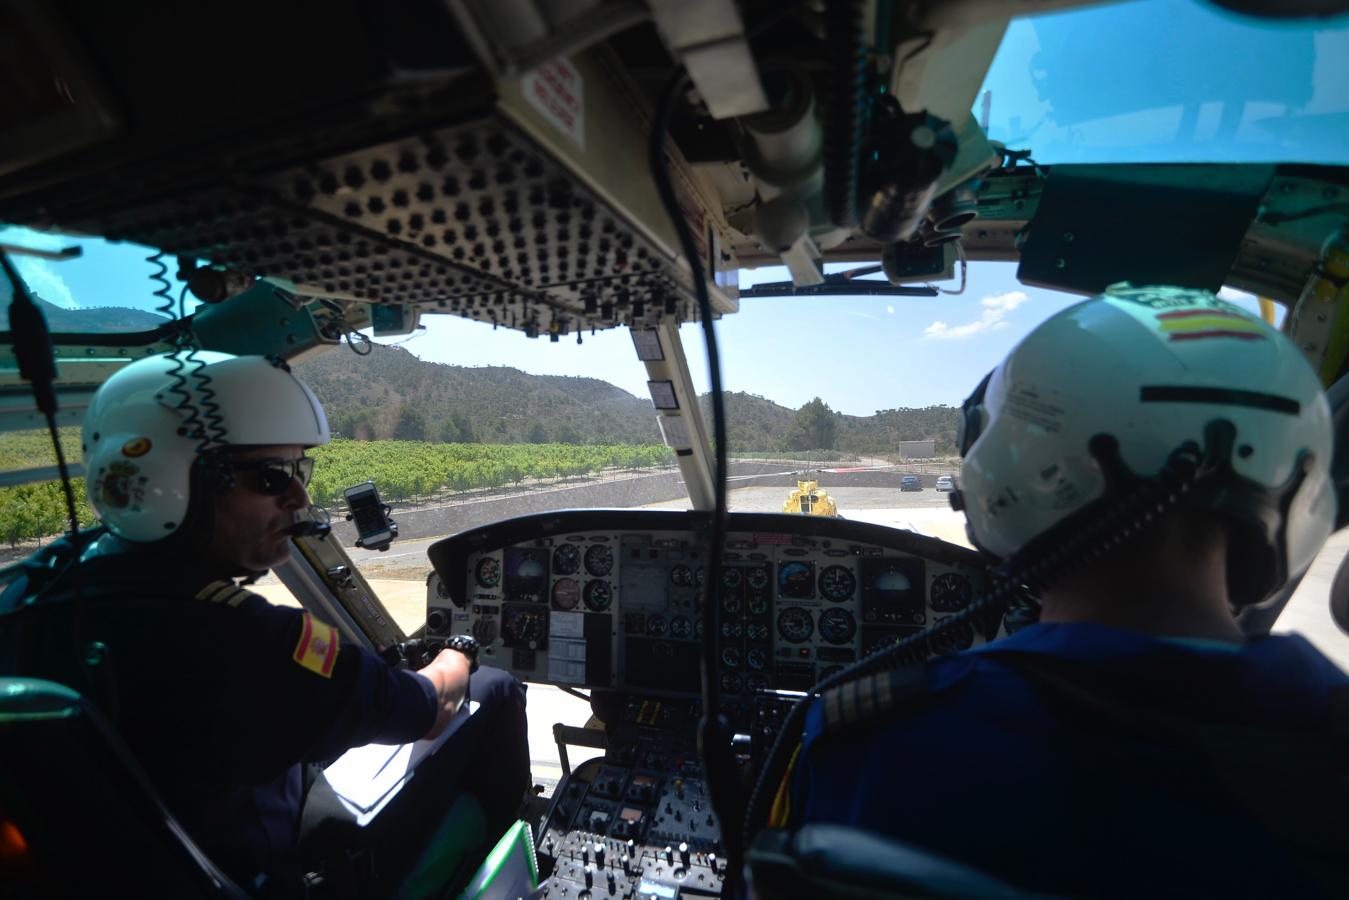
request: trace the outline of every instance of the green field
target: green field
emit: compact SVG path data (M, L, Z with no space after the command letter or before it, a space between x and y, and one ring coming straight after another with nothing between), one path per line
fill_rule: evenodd
M410 441L364 441L338 440L309 452L317 461L310 491L316 505L332 507L339 503L344 488L368 480L375 481L385 501L398 502L451 492L498 488L533 480L586 476L610 469L636 470L673 464L673 453L662 445L621 445L593 446L558 444L493 445L489 444L450 444ZM11 545L60 533L67 527L65 504L59 483L47 482L0 489L0 539ZM50 439L45 432L29 431L0 435L0 472L55 465ZM62 429L62 445L69 461L80 460L79 429ZM73 480L81 523L86 525L93 521L93 513L84 498L83 478Z

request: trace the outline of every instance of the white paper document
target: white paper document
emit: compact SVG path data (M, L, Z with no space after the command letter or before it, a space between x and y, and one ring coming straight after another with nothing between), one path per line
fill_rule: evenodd
M362 827L372 820L398 792L411 776L422 759L439 748L481 705L471 699L455 716L444 733L432 741L423 740L401 745L371 744L350 749L324 770L324 776L339 799Z

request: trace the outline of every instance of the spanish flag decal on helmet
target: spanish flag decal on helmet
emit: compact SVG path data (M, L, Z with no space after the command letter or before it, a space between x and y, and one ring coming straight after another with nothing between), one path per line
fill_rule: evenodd
M1168 335L1170 342L1215 338L1234 338L1244 340L1259 340L1265 338L1265 326L1242 313L1218 308L1199 308L1170 311L1157 315L1161 330Z
M337 629L332 626L314 619L309 613L304 613L300 638L293 654L293 660L301 666L325 678L331 677L339 649L339 639Z

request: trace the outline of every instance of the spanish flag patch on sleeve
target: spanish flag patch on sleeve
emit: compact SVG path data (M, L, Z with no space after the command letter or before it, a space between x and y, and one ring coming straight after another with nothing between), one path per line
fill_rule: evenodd
M311 614L305 613L300 637L292 658L300 666L326 678L331 676L339 650L339 640L337 628L314 619Z

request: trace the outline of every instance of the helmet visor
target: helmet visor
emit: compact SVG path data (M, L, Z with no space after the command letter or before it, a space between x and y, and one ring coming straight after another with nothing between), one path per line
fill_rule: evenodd
M980 382L973 392L963 403L961 409L961 419L958 431L957 442L960 455L963 459L982 433L985 420L983 409L987 388L995 370L991 370Z

